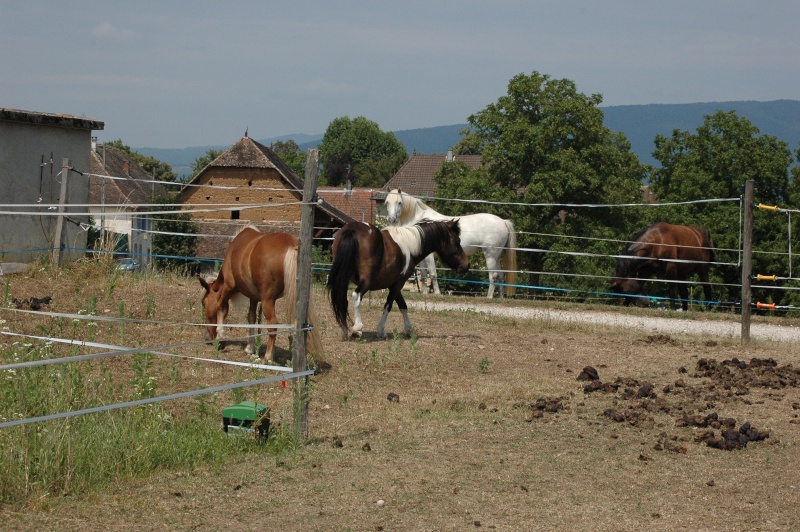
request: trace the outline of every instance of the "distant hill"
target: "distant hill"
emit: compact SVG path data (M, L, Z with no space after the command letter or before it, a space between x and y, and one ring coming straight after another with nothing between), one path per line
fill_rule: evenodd
M685 104L652 104L646 105L612 106L603 108L604 114L604 124L612 130L623 132L631 143L631 149L643 163L658 165L651 155L654 148L654 140L657 134L668 136L676 129L694 132L703 124L704 117L715 113L720 110L726 112L734 110L738 116L746 118L764 134L771 135L788 143L790 149L794 153L800 142L800 100L778 100L769 102L743 101L699 103Z
M744 101L679 104L656 104L615 106L603 107L605 125L611 129L625 134L632 146L632 150L643 163L658 165L651 155L654 148L654 139L658 133L669 137L675 129L693 132L703 123L705 115L713 114L719 110L726 111L735 110L739 116L746 118L764 134L772 135L787 142L793 154L800 143L800 100L778 100L767 102ZM404 145L409 153L443 154L460 140L459 132L468 126L463 124L397 131L393 132ZM211 149L223 150L230 145L191 147L178 149L146 148L133 148L145 156L152 156L171 165L176 173L183 176L191 173L191 163ZM324 135L294 134L257 140L267 146L277 141L294 140L303 151L317 146ZM231 144L237 140L231 138Z

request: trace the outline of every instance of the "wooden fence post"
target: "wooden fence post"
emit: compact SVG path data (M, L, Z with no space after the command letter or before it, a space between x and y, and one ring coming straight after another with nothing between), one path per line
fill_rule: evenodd
M297 273L297 290L296 321L298 328L308 323L308 312L311 293L311 265L312 245L319 166L318 151L314 149L310 149L307 154L298 256ZM308 437L308 377L296 378L293 390L294 430L296 438L306 441ZM306 331L295 335L293 343L292 358L293 372L299 372L307 370Z
M752 260L752 242L754 187L754 180L748 180L745 185L744 208L743 247L742 268L741 327L741 344L747 344L750 340L751 304L752 295L751 290Z
M59 203L55 232L53 243L53 261L54 265L60 267L62 262L62 237L65 212L65 207L67 192L67 183L71 165L68 158L62 158L61 181Z

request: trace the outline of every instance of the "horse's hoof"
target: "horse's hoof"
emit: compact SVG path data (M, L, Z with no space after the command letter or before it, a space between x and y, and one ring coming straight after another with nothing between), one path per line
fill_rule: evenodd
M362 331L358 330L360 331L351 331L350 333L350 337L353 338L361 339L362 337Z

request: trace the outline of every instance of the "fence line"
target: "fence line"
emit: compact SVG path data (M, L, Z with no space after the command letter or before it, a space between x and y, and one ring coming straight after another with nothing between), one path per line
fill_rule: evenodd
M516 206L521 207L548 207L593 208L653 207L730 202L739 202L741 211L741 198L716 198L678 202L652 203L592 204L536 203L508 202L498 202L424 196L416 196L426 199L476 204ZM161 211L148 211L140 213L157 220L151 216L221 212L262 208L273 206L303 205L303 202L289 202L278 204L188 204L189 207L215 207L211 208L188 209ZM525 248L515 248L520 252L570 255L578 257L620 259L621 255L616 255L547 249ZM591 240L601 242L610 242L623 243L629 241L617 239L605 239L572 235L562 235L519 231L518 234L526 234L551 238ZM198 234L162 231L132 229L132 232L140 233L209 238L230 238L229 235ZM40 216L47 215L58 216L57 212L10 212L0 211L0 215L25 215ZM187 257L161 256L160 258L167 258L218 263L222 258L211 259L196 257ZM240 225L240 222L232 222L228 220L190 220L206 224L232 224ZM229 190L243 188L229 185L201 185L193 184L191 185ZM290 188L247 187L247 191L257 189L300 192ZM318 191L317 195L348 193L346 189ZM711 263L720 266L740 266L741 260L736 263L719 261ZM130 216L130 212L120 213L104 213L105 217ZM769 251L753 251L766 255L780 256L785 253ZM98 213L83 213L69 212L70 216L96 216ZM173 204L156 204L135 205L139 207L162 207ZM23 206L34 206L38 208L52 208L56 205L29 204ZM129 178L119 178L97 174L83 174L105 178L125 180ZM179 184L150 180L136 180L148 183ZM552 272L552 275L579 276L566 272ZM742 253L739 250L717 248L717 251ZM775 207L776 212L789 212L792 210ZM82 207L90 204L72 204L71 207ZM332 237L323 237L316 240L330 241ZM0 204L0 208L12 206L9 204ZM473 269L473 271L486 272L486 269ZM133 204L120 205L131 209ZM537 273L518 270L519 273ZM607 278L603 276L592 276L596 278ZM105 204L108 208L115 205ZM185 182L180 186L188 186ZM315 229L330 229L320 227ZM372 189L377 193L381 191Z
M83 415L139 406L155 403L214 393L246 387L306 377L314 374L314 369L282 375L269 377L248 381L198 389L190 391L119 403L66 412L4 422L0 423L0 428L4 428L78 416Z

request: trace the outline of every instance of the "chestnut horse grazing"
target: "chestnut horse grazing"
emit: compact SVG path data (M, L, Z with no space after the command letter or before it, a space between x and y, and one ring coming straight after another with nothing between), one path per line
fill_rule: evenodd
M229 310L229 299L239 295L249 298L248 322L252 325L256 323L258 302L261 306L267 324L277 324L275 307L277 299L285 296L285 324L295 322L298 240L295 236L285 233L262 233L248 225L237 234L227 249L219 275L211 283L199 276L199 281L205 290L202 300L206 317L206 340L225 337L224 322ZM274 357L275 335L276 328L268 328L269 334L264 361L272 361ZM308 337L308 351L321 353L321 342L317 331L313 328ZM254 327L251 327L245 353L254 354L255 346ZM310 310L308 322L312 322Z
M648 278L654 276L664 276L669 282L669 296L672 309L676 308L675 293L676 285L680 295L683 311L688 310L688 278L696 272L703 286L706 302L711 301L712 295L709 279L710 262L714 260L716 256L713 243L709 234L706 230L688 226L674 225L664 222L657 222L633 237L632 241L623 251L624 257L618 259L611 285L612 292L623 294L639 294L642 283ZM629 305L633 298L625 298L624 305Z
M408 315L406 302L401 293L403 286L413 273L416 264L429 254L436 252L444 263L461 274L469 269L469 261L460 244L460 226L457 220L448 221L422 222L412 226L390 227L382 231L376 226L359 222L348 223L336 233L333 245L333 262L327 284L335 317L341 329L344 341L348 338L348 290L350 280L357 286L353 293L355 316L350 333L360 337L363 329L360 307L363 295L370 290L390 289L377 329L378 337L386 338L385 323L395 300L403 316L405 333L411 335L413 331Z

